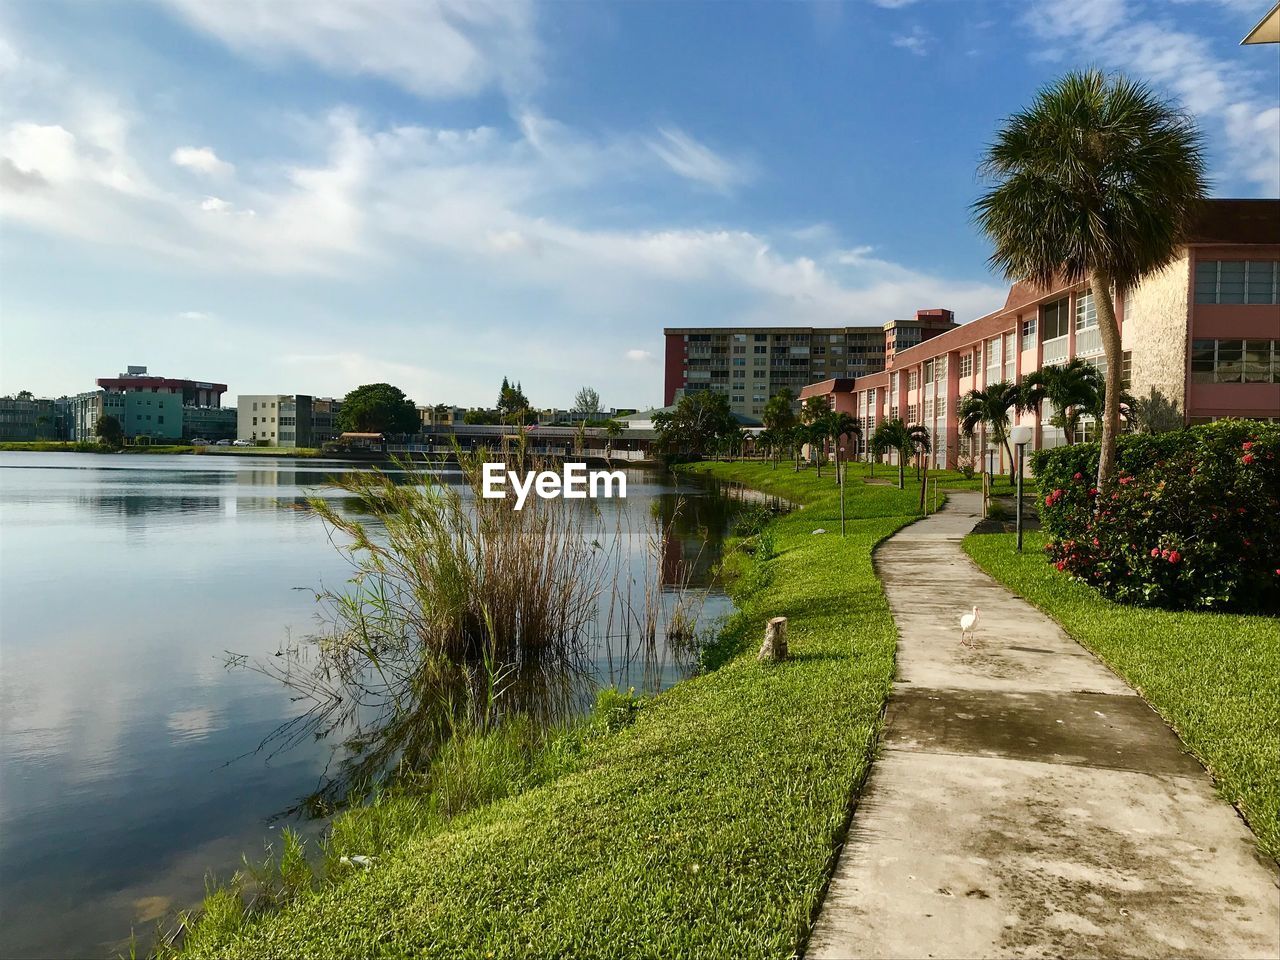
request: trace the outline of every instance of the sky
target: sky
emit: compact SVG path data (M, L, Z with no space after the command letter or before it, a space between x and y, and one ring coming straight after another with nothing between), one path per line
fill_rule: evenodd
M1208 140L1213 196L1280 197L1280 46L1238 46L1271 0L1027 0L850 0L846 2L529 2L525 0L10 0L0 3L0 395L27 388L44 397L79 392L135 363L166 376L228 383L228 395L277 392L340 396L362 382L391 381L420 404L493 405L503 376L520 381L534 406L569 406L580 385L595 386L606 408L660 404L664 326L877 324L943 306L965 322L1001 306L1008 286L987 267L988 245L972 225L970 205L984 187L975 167L999 123L1065 70L1093 66L1141 77L1195 114Z

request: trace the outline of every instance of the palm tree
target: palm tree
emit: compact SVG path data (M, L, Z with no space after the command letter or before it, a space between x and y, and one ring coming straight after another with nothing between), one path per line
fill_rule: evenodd
M849 414L844 412L831 411L821 420L826 432L826 438L832 442L836 467L836 484L840 483L840 462L839 451L841 439L849 436L861 437L861 428L856 419Z
M975 203L976 219L996 246L990 261L1011 279L1032 281L1041 287L1087 280L1094 300L1106 361L1107 401L1103 411L1098 486L1105 489L1115 472L1115 450L1119 424L1121 342L1112 293L1122 296L1144 276L1170 263L1183 245L1206 190L1202 136L1191 116L1140 82L1091 70L1071 73L1040 91L1030 107L1008 119L987 152L980 170L995 186Z
M917 466L918 478L921 482L920 491L920 512L923 513L925 508L925 493L927 486L927 465L923 457L931 452L931 439L928 429L922 425L907 426L907 435L911 442L911 446L915 453Z
M1048 422L1062 430L1067 444L1072 444L1081 413L1093 408L1097 401L1102 379L1095 365L1076 357L1064 365L1051 365L1029 373L1022 382L1024 408L1039 412L1046 401L1054 410Z
M795 424L787 430L786 435L795 463L795 472L800 472L801 456L804 445L808 442L809 432L806 426L802 424Z
M904 467L906 461L916 448L917 438L913 431L924 431L923 427L907 427L901 419L892 419L881 423L872 434L870 445L873 455L879 456L891 450L898 454L898 489L904 489L905 483ZM928 443L927 431L923 442Z
M1012 449L1009 440L1010 422L1009 409L1020 409L1025 405L1022 391L1018 386L1008 381L1001 381L990 385L984 390L974 389L960 399L958 414L961 428L966 436L972 437L979 425L985 424L989 431L991 441L1002 445L1008 456L1012 484L1014 470Z

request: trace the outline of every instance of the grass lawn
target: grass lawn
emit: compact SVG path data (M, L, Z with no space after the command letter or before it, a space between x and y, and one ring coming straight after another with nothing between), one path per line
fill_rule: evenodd
M267 957L436 956L445 957L604 956L790 957L805 940L854 796L873 755L893 671L896 631L870 561L872 547L911 519L915 492L856 483L848 492L848 537L841 539L833 479L757 464L712 463L687 466L687 471L740 481L807 505L776 521L776 556L764 562L741 555L735 589L739 611L725 628L722 645L745 653L648 701L616 732L586 741L576 759L550 781L442 821L422 817L412 796L340 817L330 854L374 854L373 868L347 871L272 913L245 919L230 895L210 898L207 918L188 938L181 953L194 957ZM788 616L791 660L763 666L753 658L768 617Z
M1133 686L1165 719L1214 776L1222 794L1243 812L1264 850L1280 858L1280 620L1273 617L1166 611L1122 606L1102 598L1093 589L1058 572L1044 559L1042 534L1028 534L1023 555L1015 554L1012 534L970 535L963 547L981 568L1060 622L1067 632L1096 654Z

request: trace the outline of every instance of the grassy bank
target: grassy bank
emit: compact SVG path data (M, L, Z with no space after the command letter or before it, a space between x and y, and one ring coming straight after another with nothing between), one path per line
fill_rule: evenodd
M606 734L575 739L571 758L514 795L443 820L429 814L434 805L411 793L339 817L328 858L362 854L376 857L369 869L349 869L273 912L247 918L232 895L217 895L181 951L191 957L516 956L655 956L788 957L803 943L854 795L870 761L893 671L895 629L869 559L874 545L910 520L915 495L885 487L858 485L848 492L849 536L840 539L836 488L829 478L753 464L696 464L686 470L744 482L806 505L777 521L771 560L741 559L735 589L739 612L726 627L721 645L747 652L646 702ZM792 659L779 666L760 665L753 658L767 617L788 616Z
M984 570L1060 622L1067 632L1094 652L1150 702L1212 773L1223 795L1240 808L1266 851L1280 857L1280 706L1280 621L1270 617L1141 609L1113 603L1053 568L1043 557L1043 534L1028 535L1023 556L1014 551L1012 534L969 536L963 547Z

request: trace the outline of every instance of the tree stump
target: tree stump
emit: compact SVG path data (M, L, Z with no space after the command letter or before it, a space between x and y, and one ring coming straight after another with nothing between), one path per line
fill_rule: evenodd
M783 617L774 617L767 622L764 640L758 656L759 661L777 662L787 658L788 652L786 636L787 618Z

